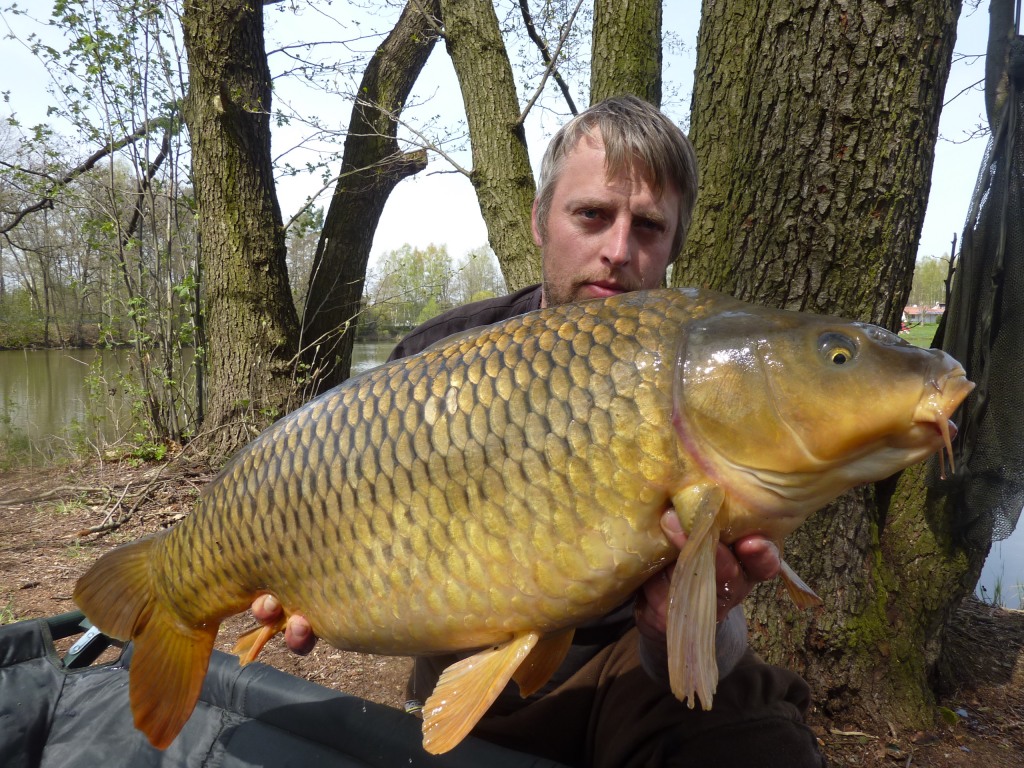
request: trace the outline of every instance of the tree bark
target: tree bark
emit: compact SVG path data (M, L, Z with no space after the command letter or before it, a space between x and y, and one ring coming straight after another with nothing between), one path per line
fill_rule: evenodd
M541 280L539 254L533 242L530 221L535 186L523 128L519 121L519 107L513 73L491 0L440 0L446 44L460 84L470 134L473 168L470 176L487 229L489 242L499 261L508 288L513 291Z
M594 104L606 98L624 94L635 95L657 106L661 105L662 89L662 0L596 0L594 11L590 92L590 103Z
M788 0L706 0L701 21L691 132L702 172L700 197L688 244L672 278L678 284L708 286L762 304L848 316L896 328L909 290L929 187L939 114L954 42L961 0L880 4L869 0L798 3ZM943 623L963 592L956 585L965 563L952 546L944 523L927 515L916 468L900 481L851 492L803 525L787 542L786 559L826 601L814 612L797 612L774 584L763 585L748 603L756 646L770 660L804 673L825 712L846 722L892 721L911 728L930 726L934 707L927 675L935 659Z
M288 287L282 219L275 191L270 150L271 78L264 50L262 5L235 0L214 3L186 1L182 21L191 82L185 112L192 143L192 165L198 212L205 311L207 389L209 396L203 428L207 447L214 453L231 453L291 406L292 376L298 337L298 321Z
M308 371L305 378L313 395L343 381L349 375L356 319L360 310L367 265L374 233L390 193L401 180L426 168L426 150L402 154L397 143L397 120L412 87L437 40L439 0L409 0L394 29L376 51L364 73L350 120L339 180L328 209L312 267L304 315L301 346Z
M747 3L705 1L699 35L691 137L702 169L700 199L686 250L675 273L679 283L711 286L770 304L820 312L839 311L896 329L910 284L928 191L942 95L948 72L960 0L882 5L864 0L841 4L763 0Z
M968 377L978 385L955 415L960 429L954 446L955 470L945 482L937 483L928 512L938 519L955 521L955 541L967 558L959 593L974 589L994 542L1010 536L1018 524L1024 499L1024 436L1019 427L1020 399L1020 352L1024 344L1024 250L1019 223L1024 203L1024 146L1021 129L1024 119L1024 38L1016 35L1013 0L991 0L985 74L986 109L991 134L962 236L946 307L932 344L962 361ZM939 670L945 685L959 688L958 671L970 671L971 663L955 657L968 628L951 625ZM956 621L972 621L968 610L957 613Z

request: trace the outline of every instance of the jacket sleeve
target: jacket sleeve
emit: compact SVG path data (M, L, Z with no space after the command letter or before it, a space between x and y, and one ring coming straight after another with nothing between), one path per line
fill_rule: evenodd
M390 362L421 352L435 343L456 333L502 321L540 308L541 290L540 285L533 285L506 296L475 302L452 309L416 327L398 343L388 358Z

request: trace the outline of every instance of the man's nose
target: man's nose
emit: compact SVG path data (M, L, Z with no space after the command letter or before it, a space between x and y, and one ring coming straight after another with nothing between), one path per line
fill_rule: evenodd
M628 217L619 216L606 231L606 237L603 250L602 259L610 266L620 268L628 265L632 258L633 243L631 222Z

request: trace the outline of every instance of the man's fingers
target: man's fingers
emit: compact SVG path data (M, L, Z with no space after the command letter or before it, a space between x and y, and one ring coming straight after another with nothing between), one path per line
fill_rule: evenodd
M781 567L781 560L778 546L772 541L762 536L750 536L737 541L733 546L737 558L750 581L755 583L772 579L778 575Z
M774 542L762 535L750 535L736 541L730 546L719 543L716 552L716 579L718 598L718 615L720 620L734 607L743 601L757 583L777 577L781 567L781 560L778 547ZM687 537L674 510L670 509L662 515L660 522L662 530L673 545L681 549L685 543ZM649 584L645 594L646 601L658 605L657 600L660 596L657 590L651 590Z
M263 624L269 624L275 622L280 616L282 608L279 602L272 594L265 594L256 598L252 604L251 610L255 618Z
M687 537L675 512L671 507L662 516L660 520L661 527L666 536L673 545L680 549L682 548L686 541Z
M736 556L731 548L719 542L716 552L716 580L720 588L725 583L735 581L743 576L743 570Z
M300 655L306 655L314 648L317 639L305 618L295 613L287 621L285 632L285 640L290 650Z
M300 655L307 655L315 646L317 639L308 621L301 614L293 614L287 618L284 635L286 644L290 650ZM264 625L271 625L280 620L283 608L277 598L270 594L265 594L256 598L251 605L251 611L256 619Z

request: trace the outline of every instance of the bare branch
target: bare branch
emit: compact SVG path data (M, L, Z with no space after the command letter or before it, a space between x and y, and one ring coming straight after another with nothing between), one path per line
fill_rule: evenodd
M540 51L544 64L551 69L552 75L562 92L571 112L574 116L578 114L578 110L571 96L569 88L553 64L553 60L548 49L546 42L538 33L534 24L527 0L519 0L519 4L528 35L537 46ZM579 4L573 14L573 18L580 7ZM569 25L571 28L571 19Z
M148 168L145 175L137 184L136 193L137 203L134 207L132 217L121 239L122 246L126 244L134 235L137 230L142 217L142 203L155 175L170 151L170 131L164 133L164 136L160 151Z
M396 114L392 112L392 117L398 125L402 126L420 140L420 146L437 154L443 158L459 173L469 178L471 175L471 171L463 167L453 158L416 128L403 120Z
M147 135L152 128L150 124L145 124L134 132L104 146L99 149L87 158L80 164L55 180L51 186L40 200L22 209L15 214L12 221L0 227L0 233L5 235L11 231L27 216L40 210L52 208L55 195L58 189L68 184L75 179L91 170L99 161L130 144Z
M985 80L982 78L965 87L943 103L942 108L944 109L951 103L968 92L975 89L984 84Z
M444 31L438 22L435 16L427 11L419 0L410 0L410 2L420 13L424 18L435 33L440 39L444 39Z
M381 169L392 167L397 164L419 164L425 160L425 150L429 149L440 154L444 154L431 144L421 149L390 156L368 166L350 170L333 176L327 180L318 190L308 197L308 201L284 224L284 230L289 230L302 215L311 209L314 202L319 196L345 178L352 175L363 174L368 170L375 168ZM377 109L383 111L378 105Z
M577 115L577 109L569 93L568 88L557 71L555 64L560 54L562 48L572 28L576 16L582 6L583 0L578 1L563 29L554 53L549 55L545 42L538 35L532 21L529 10L527 0L520 0L520 5L529 36L539 47L546 66L544 74L536 91L523 110L517 122L517 126L522 126L529 112L542 93L548 77L553 76L561 89L573 114Z

